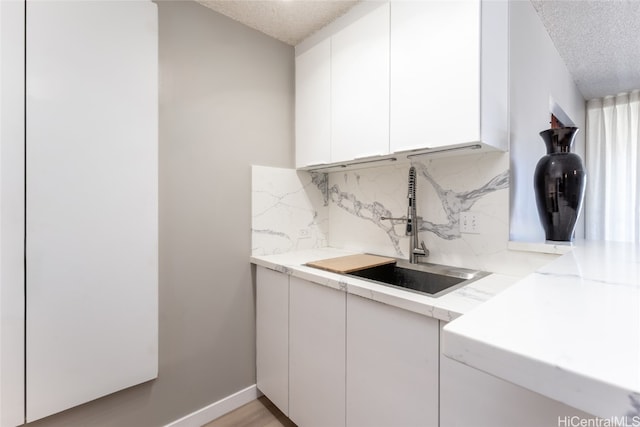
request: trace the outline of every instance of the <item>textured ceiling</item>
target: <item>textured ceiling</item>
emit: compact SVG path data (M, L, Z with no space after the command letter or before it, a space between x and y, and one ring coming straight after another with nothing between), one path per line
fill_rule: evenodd
M579 89L587 100L628 91L640 88L640 0L627 1L615 0L585 1L531 0L562 58L563 58Z
M586 99L590 99L632 90L640 88L640 0L531 0L561 56L564 60L578 87ZM203 5L288 44L295 45L346 12L360 0L196 0Z
M252 0L195 0L203 5L244 24L290 45L295 45L340 16L357 3L357 0L264 0L260 1Z

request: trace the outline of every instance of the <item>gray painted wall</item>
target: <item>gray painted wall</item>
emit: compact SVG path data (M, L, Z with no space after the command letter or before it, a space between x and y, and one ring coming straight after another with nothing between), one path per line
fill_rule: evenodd
M191 1L159 1L160 112L160 231L160 332L159 379L120 392L34 423L29 426L105 426L130 427L161 426L255 383L255 345L254 290L250 265L251 164L293 168L294 90L294 49Z

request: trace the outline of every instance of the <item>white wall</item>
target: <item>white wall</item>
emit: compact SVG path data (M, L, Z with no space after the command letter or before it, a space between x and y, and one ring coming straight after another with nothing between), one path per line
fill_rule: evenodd
M533 174L538 161L546 152L545 146L538 132L549 128L551 104L558 104L580 130L576 139L573 150L584 159L585 111L585 100L579 91L530 1L510 1L510 87L511 135L510 150L511 154L510 227L510 240L542 242L546 239L539 219L533 189ZM580 223L576 228L576 237L583 236L584 227Z
M24 415L24 275L23 269L24 245L24 63L24 3L20 1L0 1L0 426L14 426L22 423Z

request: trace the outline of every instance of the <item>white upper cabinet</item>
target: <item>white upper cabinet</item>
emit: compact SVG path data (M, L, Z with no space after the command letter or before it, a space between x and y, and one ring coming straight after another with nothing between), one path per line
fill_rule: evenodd
M296 87L296 167L330 163L331 131L331 71L330 66L331 42L329 38L296 57Z
M391 26L391 55L393 62L391 73L391 151L398 151L448 145L479 140L480 118L480 46L478 38L480 23L480 6L478 1L399 1L392 3Z
M391 61L390 120L390 152L434 148L479 142L500 149L506 149L508 113L507 109L508 81L507 70L507 3L471 1L395 1L391 3L390 50Z
M389 154L389 4L384 4L340 31L332 37L331 64L331 162L340 162L365 157Z
M297 47L296 74L297 94L296 141L297 167L308 167L322 163L344 164L357 159L381 156L398 157L398 153L417 150L426 151L477 145L483 149L508 150L508 2L471 0L459 1L421 1L395 0L380 5L364 2ZM310 55L317 57L315 65L309 60Z

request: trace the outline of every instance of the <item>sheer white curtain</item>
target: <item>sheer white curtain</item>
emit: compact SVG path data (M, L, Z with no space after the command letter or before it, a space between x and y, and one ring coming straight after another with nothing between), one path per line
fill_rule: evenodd
M592 100L587 103L586 162L588 172L585 213L586 238L596 240L629 241L640 242L640 196L638 192L640 188L640 152L638 146L640 142L640 90L614 96Z

